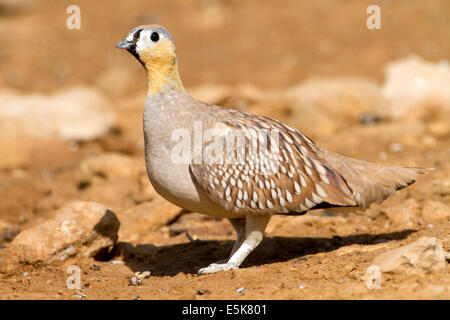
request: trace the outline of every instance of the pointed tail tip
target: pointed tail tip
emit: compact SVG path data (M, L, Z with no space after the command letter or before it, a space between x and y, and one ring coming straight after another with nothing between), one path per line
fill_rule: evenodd
M419 175L424 175L436 170L435 168L413 167L402 167L402 168L407 170L408 171L403 171L403 173L397 176L396 181L397 185L396 186L396 190L399 190L404 188L412 184L417 180Z

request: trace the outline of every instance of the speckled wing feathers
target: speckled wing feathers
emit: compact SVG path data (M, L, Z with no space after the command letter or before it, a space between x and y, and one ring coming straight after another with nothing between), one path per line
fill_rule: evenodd
M320 157L318 147L309 139L298 131L272 119L260 116L250 115L242 112L216 109L217 114L214 119L224 119L218 124L227 129L222 131L244 133L245 139L245 161L220 163L204 161L200 164L190 164L191 171L196 180L214 202L218 203L226 209L236 212L260 214L301 214L311 209L332 206L353 206L357 205L343 177L330 166L326 159ZM252 148L256 135L269 132L278 132L278 143L274 143L269 134L267 140L267 147ZM278 147L278 152L272 153L271 146ZM259 153L264 150L269 152ZM228 116L224 117L225 112Z

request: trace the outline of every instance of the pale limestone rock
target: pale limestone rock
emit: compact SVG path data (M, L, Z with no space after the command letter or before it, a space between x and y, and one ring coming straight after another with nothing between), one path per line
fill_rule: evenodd
M443 119L445 115L450 116L450 69L447 62L437 63L426 61L419 57L415 56L411 56L391 63L387 65L385 75L385 82L382 88L382 100L380 104L380 112L386 116L393 119L424 119L428 116L431 116Z
M125 155L117 153L107 153L105 154L96 155L85 159L81 162L80 167L84 173L100 175L110 180L123 177L129 177L138 179L140 173L146 172L145 163L144 159L139 158L135 158Z
M114 114L110 109L106 97L93 89L82 87L76 87L48 96L39 93L25 95L7 90L0 91L0 126L5 136L57 137L63 139L89 140L104 135L112 125L114 120Z
M389 273L400 273L419 274L442 270L446 268L445 252L442 246L441 241L436 238L428 237L423 237L418 240L408 245L392 250L386 252L378 256L373 262L373 264L379 266L382 272Z
M127 241L136 241L138 235L147 232L153 231L162 226L166 225L177 218L181 214L182 210L181 208L176 206L162 198L159 196L151 201L142 203L125 211L121 217L122 227L120 233L120 238Z
M12 259L16 262L31 264L40 264L61 263L70 258L80 258L93 257L100 253L111 250L117 239L117 234L120 224L115 214L106 207L100 204L94 202L72 201L58 210L56 216L52 219L48 220L41 224L23 231L11 242L7 249Z

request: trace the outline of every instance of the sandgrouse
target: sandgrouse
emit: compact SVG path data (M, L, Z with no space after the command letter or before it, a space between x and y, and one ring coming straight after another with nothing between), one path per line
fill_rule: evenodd
M148 25L135 28L116 47L128 50L145 68L148 81L148 94L146 99L143 119L146 165L149 178L156 191L167 200L187 210L229 219L238 235L228 260L217 262L199 270L199 275L238 268L246 257L259 245L271 216L276 214L291 215L301 215L312 209L334 207L366 207L373 202L380 202L396 191L413 183L419 174L426 171L422 168L390 166L353 159L329 151L316 144L300 132L276 120L239 111L221 108L196 100L186 92L179 77L176 52L172 36L162 26Z

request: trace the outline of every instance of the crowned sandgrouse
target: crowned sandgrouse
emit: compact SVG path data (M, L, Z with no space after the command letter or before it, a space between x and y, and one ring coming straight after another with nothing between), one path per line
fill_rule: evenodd
M126 39L118 43L117 47L127 49L145 68L148 80L148 91L144 112L144 130L146 165L149 178L156 191L169 201L185 209L228 219L236 230L237 238L228 260L213 264L199 270L198 274L203 274L238 268L243 261L261 242L265 228L271 216L276 214L301 215L312 209L332 207L366 207L373 202L380 202L394 192L414 182L418 174L424 173L425 169L376 164L350 158L328 151L316 144L300 132L276 120L239 111L220 108L197 100L190 96L183 87L179 76L175 46L171 35L162 26L148 25L132 29Z

